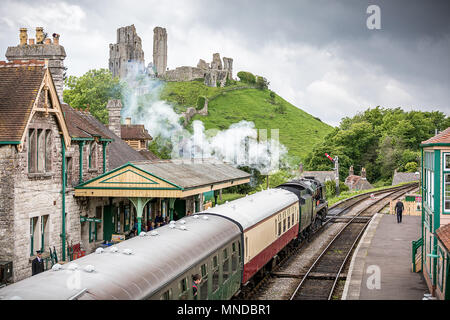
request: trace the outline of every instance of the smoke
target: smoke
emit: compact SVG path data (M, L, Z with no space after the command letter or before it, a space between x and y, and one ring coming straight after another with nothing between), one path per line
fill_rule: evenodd
M182 125L182 116L176 113L172 105L160 99L161 91L164 87L164 83L157 79L143 73L143 67L136 64L130 64L128 75L125 80L126 86L122 93L124 109L122 111L122 117L131 117L133 123L143 124L152 136L162 146L171 145L171 159L200 159L211 158L230 163L235 166L246 166L257 170L264 174L270 174L278 171L280 164L286 166L287 148L279 142L278 137L279 133L278 129L270 130L270 139L266 129L256 129L254 123L244 120L233 124L227 129L223 130L211 129L206 131L202 121L196 120L192 122L192 133L185 129Z

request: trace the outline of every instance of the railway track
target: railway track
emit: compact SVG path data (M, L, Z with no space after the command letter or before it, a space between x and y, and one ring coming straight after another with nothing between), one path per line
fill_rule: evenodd
M339 280L345 280L346 276L343 270L354 248L373 215L386 205L389 200L397 198L411 190L417 188L417 184L413 184L375 192L373 194L379 197L368 206L358 209L359 205L370 198L371 194L361 194L336 204L330 208L326 220L304 241L297 247L288 251L285 257L268 273L246 294L237 298L244 299L256 299L264 295L266 287L274 278L286 282L295 282L292 294L286 297L286 292L281 299L299 300L304 299L332 299ZM303 247L321 235L333 221L345 224L325 247L306 272L285 273L279 270L301 254ZM354 210L358 211L351 215L347 215ZM280 297L272 297L269 299L280 299Z

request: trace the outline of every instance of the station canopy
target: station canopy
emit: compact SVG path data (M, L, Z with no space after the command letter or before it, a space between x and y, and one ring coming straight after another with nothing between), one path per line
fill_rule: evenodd
M75 189L75 196L94 197L125 197L138 198L142 197L149 198L182 198L210 191L221 189L250 182L250 174L220 161L212 159L181 160L133 161L79 185Z

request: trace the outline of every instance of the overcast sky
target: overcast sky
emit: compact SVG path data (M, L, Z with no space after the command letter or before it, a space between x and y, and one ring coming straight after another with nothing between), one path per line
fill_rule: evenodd
M19 27L27 27L29 38L35 38L35 26L42 26L49 35L55 32L61 35L60 42L65 48L67 55L65 62L69 75L79 76L92 68L108 68L109 44L116 42L116 28L133 24L142 40L146 64L152 61L153 29L157 25L166 28L168 35L168 65L170 69L184 65L195 66L200 58L210 62L214 52L234 59L234 78L240 69L264 76L270 81L270 88L290 102L331 125L338 125L341 118L378 105L386 107L401 107L407 110L439 110L450 115L450 1L381 0L340 0L282 1L240 0L216 1L212 0L146 1L18 1L3 0L0 9L0 44L3 60L7 47L19 44ZM365 21L373 14L367 12L368 5L379 5L381 16L381 29L369 30Z

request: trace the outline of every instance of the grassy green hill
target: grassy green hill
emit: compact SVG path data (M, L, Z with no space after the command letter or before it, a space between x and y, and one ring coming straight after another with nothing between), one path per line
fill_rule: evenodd
M189 106L196 107L198 96L207 96L209 101L208 116L195 115L192 120L202 120L206 129L226 129L232 124L242 120L253 121L257 129L266 129L270 137L270 129L279 129L280 142L288 148L289 154L303 159L316 143L320 142L333 128L318 119L291 104L279 96L275 94L274 98L270 98L270 90L261 90L254 88L250 88L247 84L239 82L224 88L216 88L208 87L198 80L189 82L168 82L162 92L161 98L174 103L177 112L185 111Z

